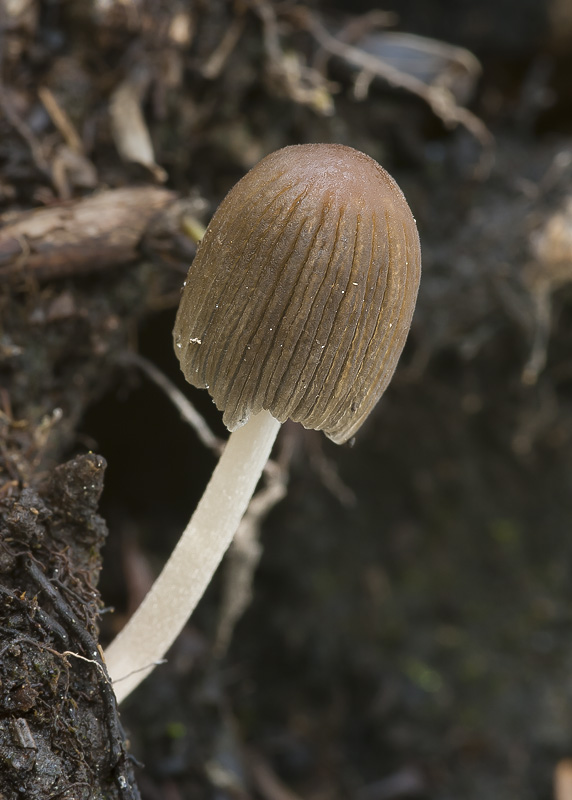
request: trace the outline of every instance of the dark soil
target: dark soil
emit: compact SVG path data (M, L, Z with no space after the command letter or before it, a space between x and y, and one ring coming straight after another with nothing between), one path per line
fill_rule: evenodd
M565 0L389 1L383 9L400 13L396 28L468 48L481 60L482 73L452 84L469 117L435 113L421 97L374 79L366 96L354 94L357 70L341 57L324 57L313 23L347 43L373 33L370 2L161 2L13 0L0 13L0 800L24 798L183 800L222 798L379 800L415 797L429 800L568 800L572 757L572 288L572 83L572 15ZM195 247L193 237L231 185L263 155L283 145L307 141L338 141L360 148L381 162L401 184L420 226L424 272L412 333L392 385L352 446L336 447L317 433L286 424L276 450L289 475L288 495L265 520L252 600L223 656L214 646L221 608L222 578L219 574L167 659L117 713L96 641L108 642L137 603L171 550L215 463L162 391L128 359L129 351L143 355L182 388L218 435L225 433L208 395L185 386L173 353L171 333L180 287ZM125 149L121 125L148 130L154 153L137 159ZM111 111L121 87L131 100Z

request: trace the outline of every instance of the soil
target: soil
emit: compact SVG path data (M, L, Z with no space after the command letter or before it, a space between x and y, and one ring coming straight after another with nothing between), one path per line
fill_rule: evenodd
M383 21L370 2L161 2L12 0L0 13L0 798L189 800L213 798L384 800L388 798L538 800L572 798L572 583L572 200L572 18L566 0L388 1ZM382 163L400 183L420 226L424 273L411 335L392 384L352 445L337 447L317 433L286 423L275 448L289 491L261 523L262 555L253 579L251 602L223 646L220 637L227 583L222 569L167 658L117 712L100 650L122 626L167 558L216 462L142 364L153 364L189 398L218 436L227 435L207 394L186 386L173 353L171 332L181 286L201 231L228 188L262 156L286 143L335 140L362 149ZM401 69L391 85L355 61L355 49ZM417 39L384 39L389 30L432 38L431 49Z

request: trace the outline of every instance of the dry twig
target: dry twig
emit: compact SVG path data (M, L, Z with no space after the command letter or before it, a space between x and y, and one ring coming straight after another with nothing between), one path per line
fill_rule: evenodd
M119 361L126 364L133 364L139 368L160 388L179 411L184 421L191 426L202 444L218 456L222 451L224 444L211 430L204 419L180 390L151 362L140 355L132 352L125 352L120 356Z
M215 655L220 658L226 653L236 624L252 600L252 586L254 575L262 553L262 547L260 543L260 535L262 522L271 510L287 495L287 472L275 462L268 461L264 471L266 486L253 497L235 535L227 556L223 593L214 646Z
M71 149L79 153L83 153L83 144L74 126L66 112L57 101L54 95L49 88L44 86L38 89L38 94L53 123Z
M29 127L20 116L17 112L8 94L0 82L0 109L11 126L21 137L27 144L29 148L34 162L39 170L46 176L51 177L51 170L43 148L41 143Z
M462 124L480 141L483 146L489 148L492 144L492 136L482 121L467 109L457 105L451 92L443 87L429 86L417 78L399 70L387 62L356 47L348 44L331 35L315 16L305 11L305 24L322 48L355 67L383 79L393 86L404 89L424 100L447 126Z
M296 103L309 106L318 113L325 115L333 115L334 109L332 94L336 89L336 84L329 81L317 70L304 63L300 54L294 51L285 52L282 46L275 9L268 0L250 0L250 6L262 22L264 45L269 67L269 76L279 90Z
M219 44L211 54L202 66L201 71L205 77L212 80L219 76L223 69L228 59L238 43L245 27L245 21L243 16L237 16L233 20L228 28Z

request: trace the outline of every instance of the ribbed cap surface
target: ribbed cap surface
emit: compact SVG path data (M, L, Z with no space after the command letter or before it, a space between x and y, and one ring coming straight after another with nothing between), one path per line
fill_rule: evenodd
M251 415L266 409L281 422L290 418L310 428L323 430L330 439L340 444L353 436L382 394L393 373L409 329L417 295L421 267L420 246L415 222L403 195L394 180L372 158L344 145L312 144L287 147L264 158L234 186L214 214L187 277L174 329L175 350L187 380L196 387L207 388L231 431L245 423Z

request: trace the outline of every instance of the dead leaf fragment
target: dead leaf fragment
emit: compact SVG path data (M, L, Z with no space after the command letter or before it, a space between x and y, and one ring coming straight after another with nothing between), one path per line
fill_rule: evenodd
M119 154L127 161L138 163L148 168L158 182L166 182L167 176L165 170L156 163L152 141L141 107L147 91L150 79L147 70L143 68L137 68L115 89L110 100L110 113L112 134Z

